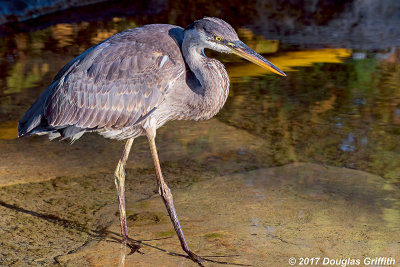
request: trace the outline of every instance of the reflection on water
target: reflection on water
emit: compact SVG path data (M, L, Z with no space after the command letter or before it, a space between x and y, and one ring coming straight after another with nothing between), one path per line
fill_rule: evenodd
M366 209L361 212L371 212L384 223L376 222L381 228L397 229L399 220L398 200L385 198L385 189L400 185L400 147L397 142L400 131L400 47L384 42L379 49L362 49L358 46L338 45L337 38L330 44L329 39L305 49L303 41L297 43L278 29L272 40L267 39L269 26L260 29L258 22L243 22L242 18L235 21L240 38L287 73L286 78L276 76L235 56L206 53L223 61L226 66L232 82L228 101L215 120L201 124L168 124L160 131L158 140L161 158L169 159L163 166L171 176L181 178L174 186L187 185L214 175L301 162L357 169L384 177L381 195L374 197L372 183L380 179L376 175L371 183L366 174L354 172L337 180L319 181L325 168L320 166L312 175L301 175L317 165L300 165L305 168L295 174L296 180L290 180L292 173L274 177L279 191L300 197L301 201L308 200L332 199L338 201L335 211L345 217L346 210L340 208L341 196L350 207L358 196L366 203L372 198L374 211ZM1 178L8 181L10 172L22 184L26 168L34 182L66 175L79 175L79 178L64 177L36 186L17 185L0 192L7 199L17 194L17 206L28 205L26 210L44 209L58 214L57 206L68 205L68 216L82 224L91 219L99 223L95 229L105 229L113 219L96 212L104 208L104 214L114 214L115 189L104 181L100 183L92 174L112 172L113 165L120 153L121 144L95 137L85 137L72 146L60 142L49 144L45 138L15 139L17 121L50 82L59 69L71 59L93 45L123 30L156 21L150 17L138 18L115 17L110 20L56 24L40 30L5 36L0 39L0 149L12 166L0 166ZM335 227L325 209L332 209L327 203L316 215L308 208L287 214L288 209L282 209L278 195L272 199L259 184L270 180L255 175L254 181L247 177L232 183L241 182L240 187L247 185L246 205L249 209L257 207L257 203L274 203L277 212L266 215L272 208L252 212L244 228L262 249L266 239L284 246L308 247L309 242L299 238L284 242L293 235L282 221L293 221L293 227L315 220L315 226L308 225L311 237L316 226ZM213 230L205 229L197 237L208 250L223 247L229 252L235 249L232 237L237 228L219 232L221 221ZM135 171L136 179L146 176L151 179L153 172L143 167L149 158L147 144L138 140L135 150ZM333 14L328 19L318 18L318 30L327 25L326 31L336 25L338 17ZM135 180L143 192L135 200L144 199L154 194L151 187L139 180ZM302 10L291 16L306 19L309 13L318 14L319 5L313 10ZM187 19L172 14L168 18L161 16L159 20L172 22ZM159 236L173 235L170 228L158 229ZM216 196L207 196L203 210L216 200ZM195 231L196 227L190 224L188 215L183 221L189 231ZM27 144L36 151L25 154L21 152ZM202 188L192 194L204 198L206 194ZM39 199L37 205L28 202L39 195L47 199ZM239 218L237 210L223 219ZM31 222L17 214L22 226ZM145 225L143 231L150 236L154 231ZM263 10L253 6L253 14L262 14ZM285 23L293 26L289 32L295 28L295 23L288 18ZM71 202L65 203L65 194L72 194ZM215 193L223 195L230 191L229 187ZM91 161L79 158L81 154L90 155ZM358 218L360 225L369 221L366 217ZM145 211L153 203L141 202ZM74 238L83 242L80 233L74 233ZM322 244L328 252L331 248L329 242ZM182 204L182 210L190 210L189 204ZM342 3L336 8L346 11L346 6ZM66 231L64 237L70 235L66 227L56 231ZM297 189L296 193L290 194L293 183ZM11 160L8 151L18 158ZM49 225L40 225L43 232ZM362 228L360 236L369 230ZM363 194L368 183L369 192ZM170 246L178 245L171 239ZM41 160L49 164L42 167ZM102 254L107 254L108 244ZM106 154L107 163L102 162ZM191 162L200 161L199 166ZM248 233L243 232L244 241ZM104 168L96 169L101 163ZM89 176L82 178L82 172ZM207 183L198 186L208 187ZM66 149L71 153L64 155ZM286 234L287 238L278 239Z
M313 62L321 61L305 67L295 67L296 72L289 72L287 79L283 80L270 75L254 77L242 77L235 79L231 89L231 98L218 116L223 121L264 137L269 144L267 149L271 150L270 161L277 165L284 164L293 161L309 161L364 170L381 175L395 183L399 183L400 159L400 152L397 139L400 132L399 116L400 98L400 49L395 49L387 59L378 59L374 53L366 52L368 56L364 59L352 59L350 50L343 50L342 56L347 53L348 57L327 57L332 63L323 63L325 58L314 58ZM307 62L300 59L294 61L307 66ZM314 49L310 54L317 55ZM309 51L300 51L306 55ZM324 49L319 53L324 56ZM249 73L244 69L242 73Z
M267 56L270 61L277 65L281 69L286 72L292 71L296 71L296 67L302 67L311 66L317 63L342 63L346 58L351 56L351 50L339 48L333 49L323 49L312 49L300 51L289 51L276 55ZM228 66L229 74L233 82L237 82L237 79L245 79L250 76L252 77L261 76L271 73L267 70L259 67L243 60L243 64ZM252 48L254 48L257 52L257 44L253 44ZM276 41L271 44L275 45Z
M245 27L239 27L238 32L240 37L259 53L266 53L268 59L289 74L286 79L271 75L265 70L253 64L242 60L235 56L215 55L226 64L232 82L230 96L225 107L218 116L222 121L264 137L270 145L266 149L271 151L268 161L270 165L282 164L295 161L310 161L365 170L381 175L395 183L400 182L399 169L400 152L396 142L400 121L400 48L393 48L383 51L354 50L346 48L328 48L297 50L278 48L286 46L277 40L268 40ZM0 41L1 66L4 71L0 74L0 110L1 136L4 140L12 137L10 127L20 118L24 111L50 82L55 73L69 60L91 46L125 29L138 26L134 20L121 17L116 17L111 20L70 24L58 24L42 30L6 36Z

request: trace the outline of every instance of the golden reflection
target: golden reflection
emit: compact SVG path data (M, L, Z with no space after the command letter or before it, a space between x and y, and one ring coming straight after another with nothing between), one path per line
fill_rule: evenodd
M267 53L275 53L278 51L279 47L279 40L268 40L264 39L264 37L257 35L255 35L251 30L242 27L238 29L238 35L239 35L241 40L242 40L250 47L258 53L262 54Z
M18 51L22 51L27 49L27 35L22 33L18 34L16 34L15 37L14 37L17 48Z
M108 38L114 35L119 32L118 29L114 28L115 29L103 29L96 32L96 35L91 38L91 44L95 45L96 44L103 41Z
M333 94L329 99L324 100L320 101L316 101L314 105L310 107L310 116L311 114L310 121L316 123L324 121L320 114L324 113L327 111L334 109L334 106L336 102L337 96Z
M314 49L311 50L287 52L281 55L277 56L267 56L268 60L285 72L294 70L294 67L301 67L310 66L316 63L342 63L345 58L351 56L351 49ZM245 62L239 65L229 66L227 67L230 78L240 78L244 76L257 76L272 73L265 69L261 68L254 64Z
M321 101L316 101L315 104L317 105L313 106L312 111L316 113L321 113L325 112L334 108L334 106L336 99L336 95L332 95L329 99Z
M18 134L17 129L18 121L6 121L8 122L1 123L0 126L0 140L9 140L17 138Z
M45 44L43 40L44 39L40 39L39 38L32 40L32 41L30 45L31 45L32 52L40 53L42 49L46 48L45 47Z
M58 41L57 45L60 49L61 48L68 46L74 43L73 32L74 34L74 29L72 25L73 24L58 24L56 25L51 27L52 34L54 39Z

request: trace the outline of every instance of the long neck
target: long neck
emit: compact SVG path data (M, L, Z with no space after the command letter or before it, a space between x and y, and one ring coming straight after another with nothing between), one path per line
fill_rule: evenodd
M223 106L227 98L229 91L229 77L222 63L217 60L208 58L204 54L203 49L199 44L195 42L192 35L185 35L182 45L182 52L188 66L195 76L200 84L195 91L196 95L190 99L190 105L197 106L198 110L202 111L198 119L208 119L215 115Z

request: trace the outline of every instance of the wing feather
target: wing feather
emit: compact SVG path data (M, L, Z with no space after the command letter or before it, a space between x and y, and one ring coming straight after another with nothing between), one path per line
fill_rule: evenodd
M98 122L102 122L104 118L104 116L106 112L104 109L98 109L98 111L92 122L91 127L96 127L96 126L100 128L104 126L105 125L101 126Z
M71 118L74 114L74 110L73 110L75 106L73 105L66 105L65 111L66 115L67 116L61 117L60 116L60 120L59 124L63 125L68 124L71 119Z
M99 109L92 109L89 113L86 119L82 124L86 126L85 127L89 128L93 128L96 124L94 121L94 120L97 116L97 114L99 111Z
M168 28L161 30L155 27L151 28L142 27L121 33L88 50L64 67L53 82L54 89L46 101L45 116L51 126L56 127L67 125L73 125L82 128L121 128L131 126L151 112L164 100L168 89L173 81L183 74L185 67L179 48L175 41L169 37L167 32ZM143 37L152 39L145 43L141 43ZM160 44L159 39L165 43Z

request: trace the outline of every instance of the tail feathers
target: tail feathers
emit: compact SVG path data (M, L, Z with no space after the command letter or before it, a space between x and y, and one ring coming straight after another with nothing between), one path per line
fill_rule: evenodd
M19 133L18 137L21 137L33 135L43 135L47 134L51 140L56 139L54 138L62 137L62 139L71 138L72 142L78 139L87 131L96 130L94 129L88 129L82 128L72 125L66 125L55 127L53 127L47 124L47 119L44 118L43 115L37 115L27 121L26 123L21 120L18 126Z
M81 137L87 130L79 127L67 125L65 128L61 128L56 130L51 131L47 131L46 134L48 134L49 139L52 140L61 137L62 139L60 140L63 140L69 138L71 139L71 144Z
M42 135L47 134L51 140L58 137L67 138L71 138L72 142L79 138L87 131L92 131L97 129L97 127L93 128L83 128L73 125L59 125L55 126L49 125L48 121L44 114L45 114L45 108L47 99L51 96L55 85L56 87L56 83L54 83L44 91L37 99L32 106L28 109L23 117L19 122L18 127L18 137L33 135Z
M42 122L44 109L44 99L40 96L35 102L27 111L23 117L19 122L18 127L18 137L22 137L28 135L34 134L34 129L39 126Z
M44 98L42 94L35 102L27 111L23 117L19 122L18 127L18 137L30 136L35 134L40 135L48 134L50 139L53 139L59 137L66 138L70 138L74 141L83 135L85 131L95 130L95 128L88 129L82 128L72 125L67 125L53 126L49 125L47 120L44 116L45 96Z
M73 126L69 126L65 128L60 130L58 134L62 136L62 139L70 138L71 140L71 144L73 143L83 135L87 130L79 127Z

